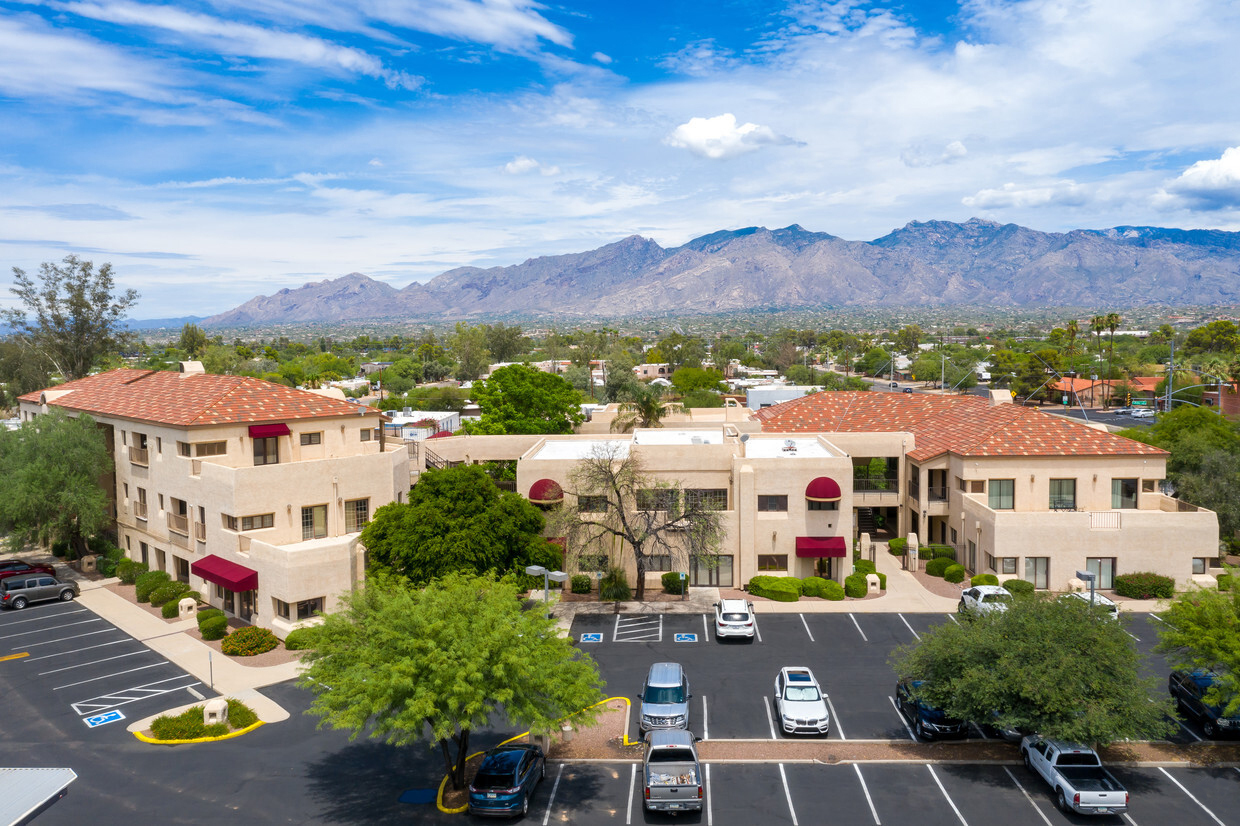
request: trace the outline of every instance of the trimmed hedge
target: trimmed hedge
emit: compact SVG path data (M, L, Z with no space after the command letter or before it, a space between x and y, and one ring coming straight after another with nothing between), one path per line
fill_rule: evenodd
M135 582L135 597L138 602L148 602L152 593L160 586L171 581L169 574L163 571L149 571L138 576Z
M925 572L929 575L939 577L943 577L947 569L951 566L955 564L953 560L946 557L938 557L926 563Z
M290 632L284 641L284 645L287 650L303 650L315 647L315 635L317 628L312 626L295 629Z
M688 584L687 576L683 581L681 578L681 572L666 572L661 575L661 582L664 593L678 595L682 593L682 590L687 590Z
M999 586L998 576L991 574L976 574L970 580L971 586L985 585Z
M868 587L865 574L861 573L854 573L845 578L844 587L845 595L849 597L858 598L863 598L867 595Z
M854 573L877 573L875 563L869 560L856 560L854 563Z
M921 546L918 551L919 559L926 560L945 557L955 559L955 550L949 546L941 544L927 544Z
M1011 593L1014 597L1029 596L1034 594L1036 589L1034 583L1018 578L1014 578L1003 581L1002 586Z
M889 553L893 555L900 556L906 553L908 546L908 542L907 538L898 538L889 539L888 546Z
M755 596L782 602L797 602L802 594L802 581L793 577L778 577L766 575L759 575L751 578L748 584L748 592Z
M1225 573L1216 576L1219 591L1229 591L1232 589L1233 581L1233 575Z
M881 572L875 572L879 579L880 589L883 591L886 591L887 575Z
M247 626L238 629L227 635L222 642L221 649L224 654L232 656L254 656L272 650L279 646L279 641L275 634L268 629L256 626Z
M228 634L228 619L222 612L217 615L210 616L206 619L199 622L199 630L201 635L204 640L217 640L225 638Z
M583 574L573 575L570 582L571 586L571 592L575 594L589 594L592 589L592 582L590 576Z
M957 583L962 583L966 576L966 570L964 566L959 564L951 564L944 572L943 577L946 582Z
M258 721L258 716L252 709L240 701L229 698L227 701L229 724L235 729L241 729L249 727Z
M1159 575L1151 572L1138 572L1136 573L1118 575L1114 577L1114 589L1116 594L1127 597L1141 599L1149 599L1153 598L1168 599L1174 596L1175 583L1173 578Z
M190 590L189 585L182 582L173 580L165 583L157 587L150 593L149 598L150 604L154 607L161 607L170 600L176 600L183 594Z
M120 578L121 582L128 585L133 585L138 577L142 574L148 572L148 567L144 564L127 558L119 561L116 566L115 575Z
M599 580L600 601L626 601L630 599L632 594L625 571L618 567L613 567Z
M204 622L214 616L224 617L225 615L221 609L215 608L206 608L198 612L196 619L200 629Z
M824 589L823 598L830 601L842 601L846 597L844 586L837 582L832 580L824 580L825 584Z
M827 589L827 580L821 577L815 576L812 576L802 579L802 594L807 597L824 597Z

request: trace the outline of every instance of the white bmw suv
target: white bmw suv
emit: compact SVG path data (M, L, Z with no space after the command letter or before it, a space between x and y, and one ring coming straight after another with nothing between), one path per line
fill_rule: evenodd
M958 613L963 614L972 613L981 614L1006 611L1013 599L1012 594L1003 587L995 585L978 585L963 590L958 608Z
M756 630L755 620L752 604L740 599L725 599L714 604L715 614L715 630L717 639L731 637L754 638Z

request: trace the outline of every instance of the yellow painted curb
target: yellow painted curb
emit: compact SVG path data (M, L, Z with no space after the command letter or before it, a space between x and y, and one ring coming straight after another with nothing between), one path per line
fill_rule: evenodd
M263 725L261 720L249 726L222 736L174 740L160 740L149 737L137 731L133 732L134 736L141 741L149 744L162 745L171 745L213 742L232 739L248 733Z
M465 813L468 809L468 805L461 807L449 809L443 805L443 792L449 778L446 774L439 785L436 804L439 811L449 814ZM631 711L631 704L627 697L609 697L585 708L590 708L607 703L613 700L622 700ZM531 732L527 731L501 742L499 747L528 736ZM638 741L631 742L627 734L627 711L626 714L626 728L624 736L624 745L637 745ZM477 752L467 757L467 761L483 753Z

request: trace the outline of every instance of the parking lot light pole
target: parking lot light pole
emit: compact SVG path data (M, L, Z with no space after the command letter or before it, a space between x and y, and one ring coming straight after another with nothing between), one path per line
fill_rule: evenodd
M543 576L544 580L544 613L549 616L546 607L548 599L549 583L549 579L562 583L566 582L570 577L567 573L560 571L550 571L543 566L535 565L525 567L525 574L532 576Z
M1096 576L1093 572L1077 570L1076 577L1081 580L1089 583L1090 589L1090 602L1091 608L1095 603L1095 588Z

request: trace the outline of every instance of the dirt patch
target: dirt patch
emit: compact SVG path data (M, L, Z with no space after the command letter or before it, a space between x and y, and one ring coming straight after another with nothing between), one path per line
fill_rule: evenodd
M444 784L443 791L442 803L445 808L452 809L462 808L468 805L468 785L472 780L482 760L482 752L467 761L465 769L465 786L460 789L454 789L450 782Z

